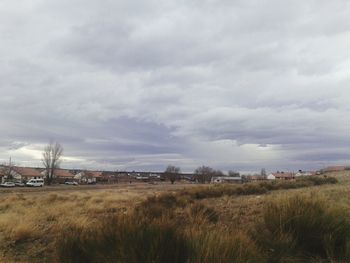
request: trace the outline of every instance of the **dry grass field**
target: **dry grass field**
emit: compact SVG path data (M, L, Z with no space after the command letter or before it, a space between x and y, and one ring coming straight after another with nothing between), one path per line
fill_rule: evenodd
M172 192L184 189L190 187L194 186L190 184L157 184L155 185L139 183L141 184L130 184L121 185L89 187L62 186L58 187L47 187L36 189L30 188L0 189L0 262L43 262L48 255L54 252L52 247L57 236L62 230L74 226L88 227L97 223L100 218L110 214L121 213L126 213L148 196L159 194L165 192ZM49 257L46 262L51 262Z
M155 185L145 184L90 188L80 188L68 187L36 191L0 191L0 262L129 262L133 263L144 262L223 262L347 262L350 235L324 241L324 237L328 235L336 236L341 232L347 233L348 220L350 211L350 172L331 175L338 179L339 183L303 187L295 189L278 189L266 190L269 186L248 185L243 188L239 186L208 186L200 187L190 184L161 184ZM328 218L317 225L328 230L322 235L321 249L305 248L298 235L291 237L292 230L279 234L273 230L275 217L284 218L287 222L293 207L305 208L296 212L302 215L318 207L314 212L315 218ZM155 259L151 257L164 250L164 244L174 249ZM301 229L299 234L310 230L299 221L292 226ZM123 248L111 255L105 255L116 249L117 245ZM162 241L153 245L153 235ZM131 255L144 249L148 251L135 255L132 259ZM279 243L270 243L266 246L265 242L278 242L273 238L280 238ZM143 248L145 242L152 243L151 247ZM311 226L312 231L320 231L316 225ZM130 253L129 249L135 244L139 244ZM331 228L332 224L337 224L337 229ZM170 252L172 261L166 257ZM345 219L339 223L336 218ZM104 251L102 256L96 250ZM121 240L115 240L117 235ZM124 248L124 242L129 246ZM304 239L311 238L305 235Z

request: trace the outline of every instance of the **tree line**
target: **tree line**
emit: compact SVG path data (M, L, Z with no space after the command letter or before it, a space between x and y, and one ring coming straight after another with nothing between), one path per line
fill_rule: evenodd
M194 180L200 183L210 183L213 177L221 176L225 176L225 175L221 170L217 170L212 168L208 166L203 165L195 169L194 174ZM164 172L165 179L169 180L172 184L176 181L181 179L181 168L173 165L168 165ZM241 175L238 172L234 171L229 171L227 176L238 177Z

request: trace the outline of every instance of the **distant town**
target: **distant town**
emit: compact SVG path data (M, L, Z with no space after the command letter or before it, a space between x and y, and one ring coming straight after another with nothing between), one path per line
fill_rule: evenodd
M172 183L178 181L194 183L241 183L268 180L294 180L299 177L321 175L327 172L338 172L350 170L350 166L330 166L317 171L304 171L300 170L297 172L278 171L267 174L263 168L260 174L243 174L231 171L226 174L220 171L209 168L211 167L202 166L193 173L186 173L167 171L163 172L117 171L98 171L78 169L63 169L59 168L54 170L53 179L52 184L109 184L128 183L130 184L138 182L151 183L164 182L168 181ZM7 165L0 165L0 182L3 184L7 182L11 182L18 186L22 186L31 180L41 179L45 183L47 170L44 168L38 168Z

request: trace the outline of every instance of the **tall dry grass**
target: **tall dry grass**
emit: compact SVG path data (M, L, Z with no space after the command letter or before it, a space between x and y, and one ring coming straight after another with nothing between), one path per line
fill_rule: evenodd
M57 262L82 262L93 263L97 262L124 263L210 263L214 262L225 263L230 263L257 262L263 260L262 256L253 241L244 232L234 231L229 233L220 228L216 230L211 221L197 225L191 225L179 224L179 221L174 221L164 216L161 218L154 218L140 217L141 214L137 213L125 216L120 216L106 219L96 226L89 229L70 228L59 238L56 244L57 250Z
M132 205L124 205L124 200L117 193L112 194L84 192L76 192L65 194L60 193L20 194L7 194L0 199L0 254L6 255L6 259L0 261L9 262L50 262L50 254L54 252L55 248L55 241L61 234L64 229L72 227L75 228L87 228L99 221L101 217L125 212L129 206L131 210ZM103 200L96 203L95 199Z
M139 218L131 216L115 216L117 217L108 218L97 225L87 229L73 228L69 228L59 238L57 242L57 262L92 262L122 262L137 263L141 262L148 263L161 263L165 262L174 263L178 263L187 262L189 251L186 238L175 226L168 222L160 221L156 223L152 222L146 222Z
M323 197L314 194L312 195L298 195L291 197L283 197L270 202L266 205L264 210L263 221L257 225L255 237L259 245L269 252L269 262L281 262L288 260L291 262L303 262L320 261L335 262L349 259L350 224L349 215L342 209L336 205L329 202Z
M270 199L267 195L259 195L276 190L303 188L310 186L332 183L329 179L321 179L315 182L307 179L302 179L295 182L286 182L206 187L183 190L177 192L150 196L144 199L129 200L121 196L115 191L93 192L76 192L67 194L55 193L35 195L18 194L8 195L0 203L0 250L7 255L7 261L55 262L114 262L118 263L165 262L204 263L217 262L221 263L242 262L345 262L349 256L348 209L345 209L345 197L350 193L342 188L342 204L338 206L331 200L314 195L297 197L299 190L288 192L288 197L282 197L278 194L274 195L274 200L267 203L262 210L261 220L256 220L257 214L253 213L249 216L254 217L250 224L229 222L233 217L224 218L220 206L207 205L207 199L222 205L223 200L236 199L236 195L246 206L253 206L259 201L258 197ZM229 203L223 203L230 210ZM332 190L332 199L335 195ZM234 211L239 214L240 210Z
M346 262L350 254L349 246L350 230L349 215L343 210L316 194L274 199L266 204L263 211L263 218L256 223L254 230L248 229L228 228L221 224L218 213L214 209L197 202L184 202L183 196L179 193L150 197L143 202L128 216L100 222L99 226L86 232L72 231L64 235L64 239L58 241L58 261L66 262L76 254L87 262L116 262L121 263L162 262L202 263L218 262L222 263L263 262Z
M241 185L217 185L203 186L184 190L181 192L182 196L186 196L192 199L196 199L217 198L224 196L256 195L263 194L273 191L280 190L296 189L301 188L331 184L335 184L338 182L336 178L328 177L309 176L307 177L300 177L293 181L282 181L278 180L272 181L265 181L257 183L249 183Z

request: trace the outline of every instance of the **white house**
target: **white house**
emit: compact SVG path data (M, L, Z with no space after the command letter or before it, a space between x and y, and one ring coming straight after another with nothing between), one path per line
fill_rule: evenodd
M18 167L14 166L16 167L12 167L11 175L12 175L15 180L15 181L22 182L28 181L31 179L43 179L43 177L38 169L27 167Z
M267 176L267 180L275 180L276 178L274 174L272 173Z
M92 183L96 183L98 179L102 177L102 172L98 171L84 171L77 173L74 177L74 179L78 180L81 183L88 183L88 184Z
M277 173L272 173L267 176L267 179L270 180L278 179L281 180L294 180L295 178L295 174L291 172L275 172Z
M299 172L295 174L295 177L306 176L311 176L316 174L315 172L309 171L302 171L300 170Z

